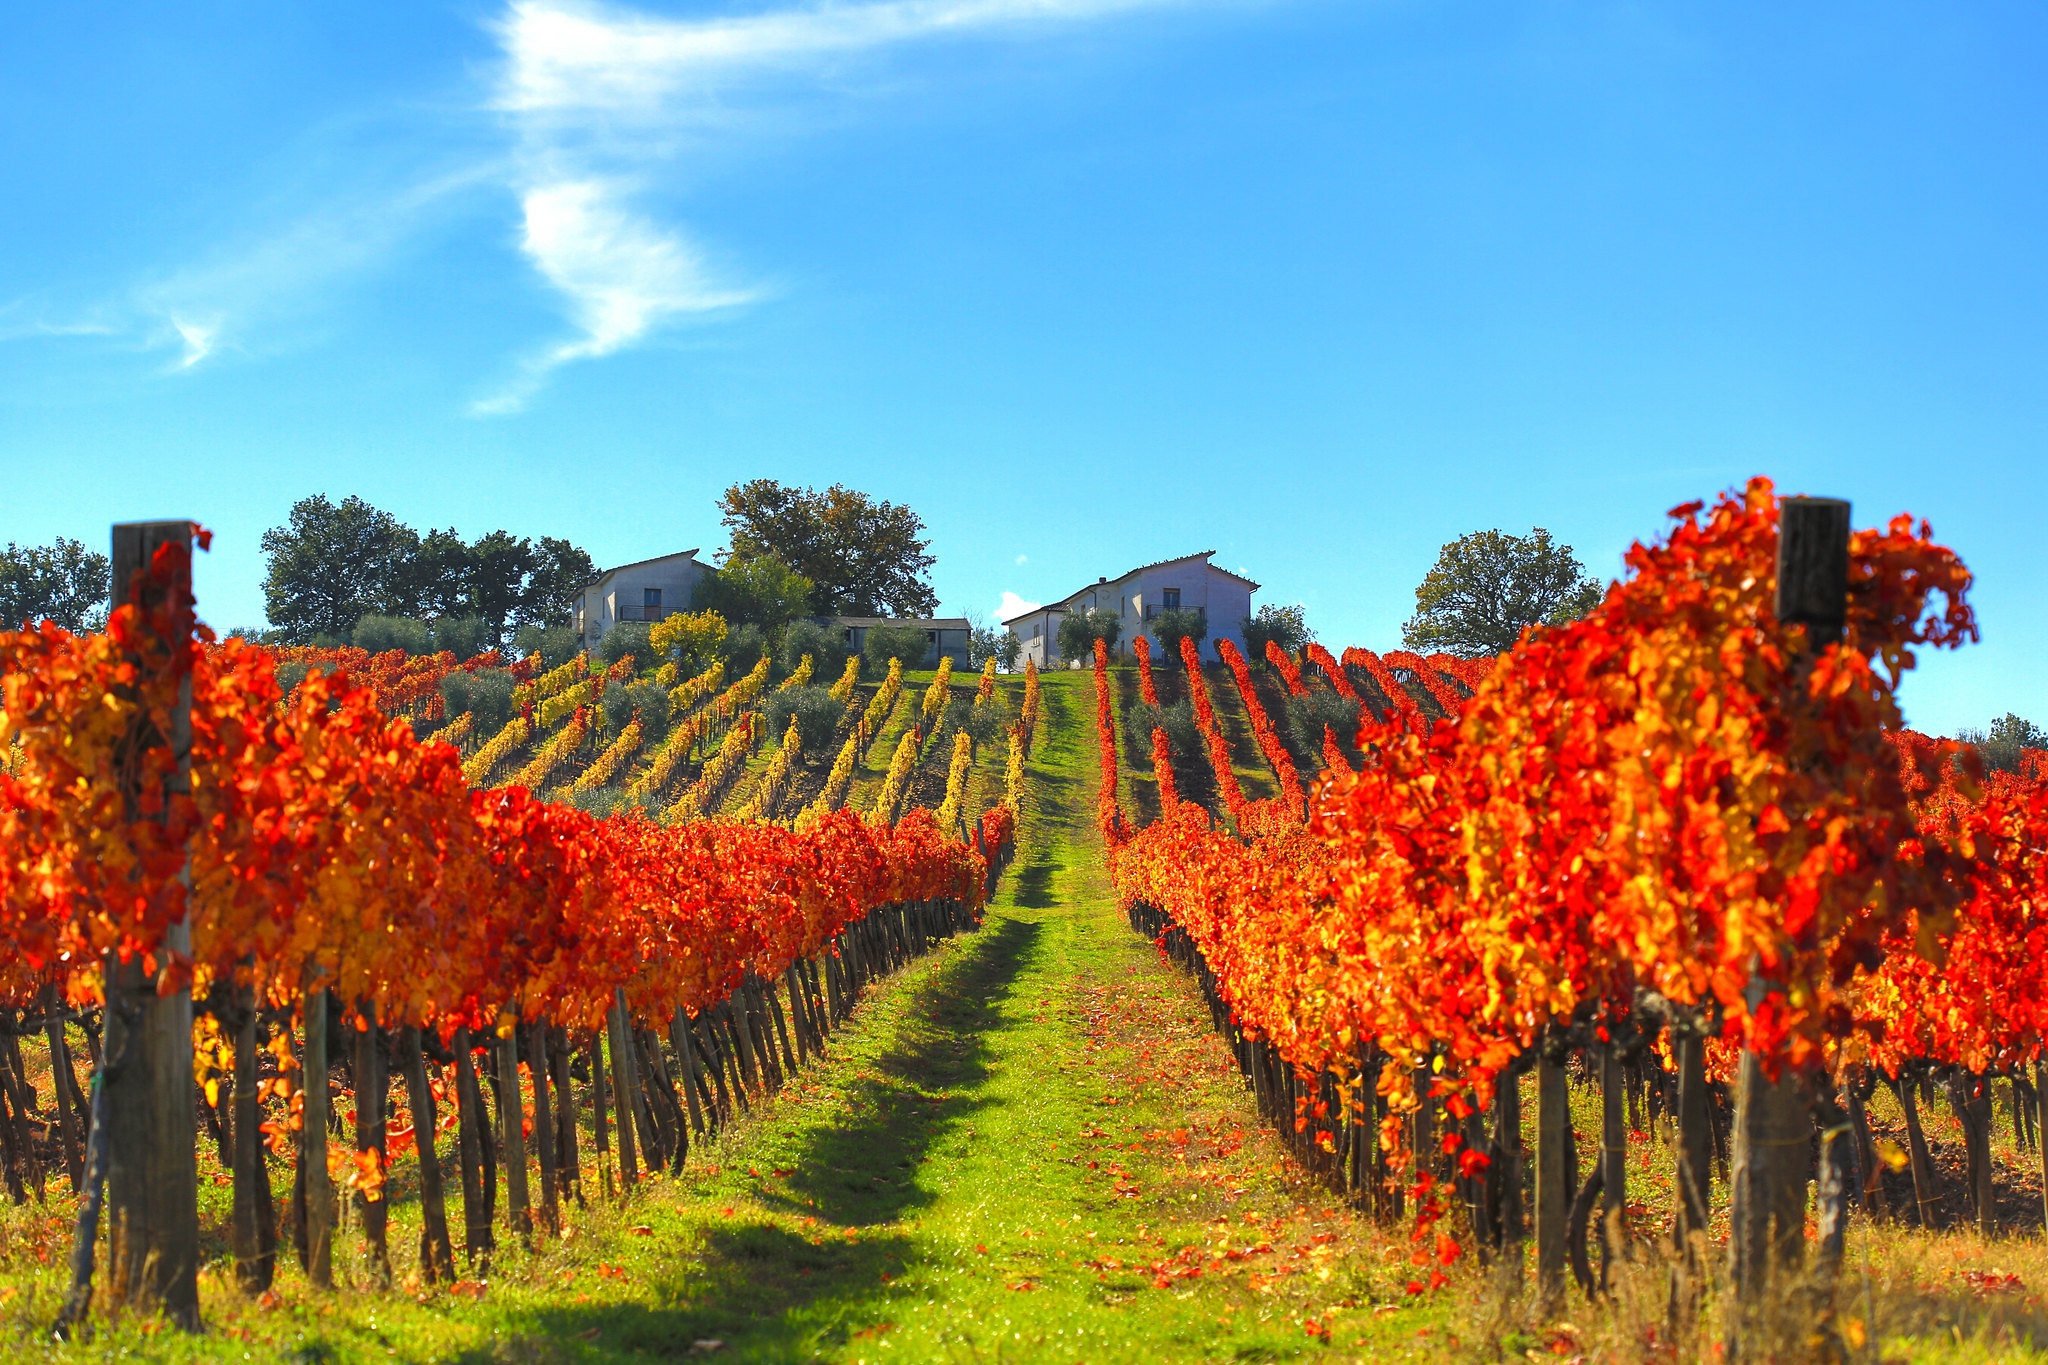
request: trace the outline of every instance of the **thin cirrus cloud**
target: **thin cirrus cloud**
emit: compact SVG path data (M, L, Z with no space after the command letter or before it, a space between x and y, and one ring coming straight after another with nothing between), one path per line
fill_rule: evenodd
M471 406L477 416L520 411L559 366L629 348L667 324L757 301L764 289L722 280L680 228L661 221L645 202L649 191L686 180L690 147L715 137L725 146L747 133L750 119L769 122L830 77L834 92L847 91L846 60L937 40L1012 36L1195 0L885 0L881 3L820 5L714 19L677 19L562 0L519 0L495 27L503 57L493 104L512 129L515 146L513 184L524 214L519 246L537 273L562 299L576 334L529 357L515 381Z

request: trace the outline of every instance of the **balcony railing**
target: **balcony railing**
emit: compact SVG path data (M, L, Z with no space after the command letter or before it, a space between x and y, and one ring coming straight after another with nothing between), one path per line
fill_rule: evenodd
M621 622L659 622L676 609L659 606L621 606L617 608L616 619Z

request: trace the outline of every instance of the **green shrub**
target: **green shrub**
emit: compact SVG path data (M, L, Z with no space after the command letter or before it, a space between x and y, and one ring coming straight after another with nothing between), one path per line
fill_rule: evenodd
M1256 613L1243 619L1242 632L1248 657L1254 662L1264 662L1267 642L1277 643L1283 651L1293 654L1313 638L1306 626L1303 608L1298 604L1282 606L1268 604L1260 607Z
M749 624L735 627L726 636L723 648L728 680L734 680L748 672L768 653L768 642L760 627Z
M409 618L377 615L366 615L358 620L351 634L351 643L376 655L398 649L415 656L435 652L431 631L426 623Z
M506 670L480 670L473 672L453 671L441 679L440 689L450 721L466 711L473 716L473 733L488 739L512 717L514 681Z
M1205 612L1199 609L1170 609L1160 611L1150 623L1150 632L1170 661L1176 664L1181 660L1180 643L1183 638L1190 638L1198 642L1205 638L1207 629Z
M815 757L823 753L833 739L846 708L823 687L807 686L775 690L764 705L767 741L778 744L791 721L795 717L804 753Z
M800 620L791 624L784 632L777 656L785 675L795 672L804 656L812 656L815 677L835 681L844 667L849 651L843 627L825 625L811 620Z
M1112 651L1120 638L1122 621L1118 613L1105 607L1088 612L1074 611L1065 616L1059 625L1057 638L1061 657L1087 663L1093 656L1094 641L1101 639Z
M867 662L878 674L885 671L891 658L900 659L905 669L922 668L932 648L924 628L913 626L880 624L868 628L863 643L863 655Z
M499 642L489 623L479 617L450 617L437 620L432 626L432 644L434 650L450 652L459 660L466 660L498 646Z
M637 711L643 727L643 745L655 743L666 736L669 726L669 709L667 691L651 681L643 680L608 686L601 701L609 727L615 734L631 723Z
M551 670L566 663L582 650L581 637L569 627L545 627L530 624L520 628L514 637L514 650L522 658L537 652L541 655L544 668Z
M1124 713L1125 733L1135 735L1144 747L1149 750L1153 728L1162 728L1166 731L1173 756L1180 759L1192 760L1204 754L1203 744L1190 702L1182 700L1155 707L1141 702L1128 706Z
M650 639L650 625L640 622L619 622L610 627L604 634L600 642L599 653L604 663L609 666L630 655L636 660L636 668L649 666L655 656Z
M1304 696L1289 697L1286 706L1286 719L1301 749L1310 754L1321 754L1325 726L1332 727L1341 745L1350 746L1358 730L1360 704L1331 691L1315 690Z

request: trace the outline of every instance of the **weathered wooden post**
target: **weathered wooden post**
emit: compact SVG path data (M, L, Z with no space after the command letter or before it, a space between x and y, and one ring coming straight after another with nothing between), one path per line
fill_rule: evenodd
M1731 1181L1731 1250L1737 1314L1747 1318L1770 1300L1773 1283L1796 1272L1803 1256L1808 1150L1812 1127L1807 1078L1787 1066L1770 1078L1756 1052L1745 1050L1740 1063ZM1850 504L1839 499L1789 498L1781 499L1775 607L1780 623L1805 626L1805 647L1810 654L1840 640L1846 625ZM1753 965L1747 1000L1752 1013L1786 988Z
M1617 1264L1626 1257L1627 1126L1625 1108L1625 1080L1621 1040L1612 1037L1600 1049L1600 1077L1602 1112L1601 1161L1601 1258L1600 1287L1603 1293L1611 1292Z
M272 1196L260 1129L262 1110L259 1100L257 1006L250 987L235 987L233 1063L233 1119L232 1130L234 1190L232 1234L238 1284L246 1293L259 1294L269 1289L274 1277L276 1228Z
M607 1024L613 1094L619 1149L619 1169L623 1190L630 1190L637 1184L638 1166L634 1129L632 1060L630 1054L630 1021L627 1017L623 989L616 992L614 1005L608 1015Z
M163 1315L190 1331L199 1327L196 1114L192 1064L193 1010L189 979L181 980L171 960L190 953L189 919L168 925L154 964L175 987L162 993L140 954L122 963L114 953L107 958L106 1055L120 1064L104 1067L95 1119L105 1123L106 1195L109 1218L108 1282L111 1302ZM190 612L193 524L186 520L115 525L112 530L112 582L115 592L150 614L169 608L174 622ZM170 803L190 792L192 684L188 670L181 679L165 735L147 713L135 714L123 742L138 784L144 771L142 754L169 745L174 761L159 792L123 790L127 820L170 819ZM165 668L188 643L182 638L149 641L158 657L134 659L143 668ZM165 581L145 576L159 550L168 547L177 571Z
M318 980L305 993L302 1010L304 1034L302 1069L303 1096L299 1159L304 1198L305 1268L309 1281L318 1288L332 1288L332 1242L335 1214L332 1180L327 1161L330 1111L328 1034L329 994Z
M1553 1036L1538 1041L1537 1166L1535 1189L1535 1225L1539 1299L1545 1312L1553 1311L1563 1294L1566 1263L1566 1238L1569 1213L1573 1197L1567 1165L1566 1144L1572 1140L1563 1039Z

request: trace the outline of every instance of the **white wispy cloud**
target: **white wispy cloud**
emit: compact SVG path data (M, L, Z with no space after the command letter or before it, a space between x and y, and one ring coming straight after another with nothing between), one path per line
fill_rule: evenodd
M516 0L495 27L504 57L493 103L514 129L515 183L525 222L519 245L537 272L563 299L576 334L527 359L514 383L471 406L478 416L518 411L559 365L615 353L671 322L736 307L762 297L761 287L721 279L679 226L659 220L647 190L688 180L688 153L695 140L744 137L752 118L771 117L776 102L800 101L829 75L835 93L857 85L840 65L848 58L951 37L1004 36L1193 0L891 0L862 4L824 4L715 19L677 19L569 0ZM750 106L747 99L773 85L775 93Z
M1043 604L1024 598L1012 591L1004 591L995 612L996 621L1004 621L1039 608Z
M170 323L183 345L183 353L176 364L176 369L190 369L212 353L219 328L218 322L201 323L172 316Z

